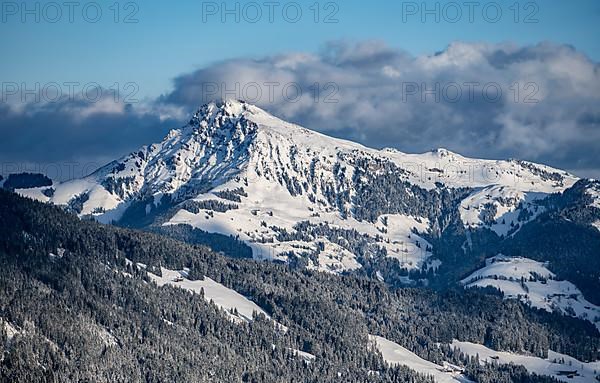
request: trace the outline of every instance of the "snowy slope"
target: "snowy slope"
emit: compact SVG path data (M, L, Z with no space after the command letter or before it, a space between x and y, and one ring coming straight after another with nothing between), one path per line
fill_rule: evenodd
M208 302L212 301L219 307L227 311L228 315L235 321L252 321L254 314L258 315L263 314L267 319L271 319L268 314L252 301L235 291L224 286L207 277L202 280L192 281L187 278L187 270L177 271L161 268L162 277L151 273L147 273L158 286L170 285L184 289L199 294L203 291L204 297ZM284 326L278 324L283 330ZM235 309L238 314L233 314Z
M410 368L420 373L432 376L436 383L455 383L459 382L466 383L471 381L456 371L450 371L444 367L423 359L398 344L378 336L370 335L369 338L375 348L382 353L383 359L391 365L402 365Z
M600 183L596 182L593 182L591 187L587 189L587 194L591 197L592 201L593 202L589 205L593 208L598 209L600 210ZM600 231L600 219L597 220L593 222L592 221L592 226L596 228Z
M476 286L481 287L492 286L502 291L507 299L518 299L534 307L550 311L558 311L568 315L585 319L593 323L600 329L600 308L586 300L580 290L572 282L556 280L554 274L548 270L545 264L530 259L518 257L513 258L500 255L486 260L486 266L476 271L461 281L467 288Z
M17 189L18 194L22 195L22 196L31 198L32 199L44 202L47 202L51 200L48 196L43 193L43 191L49 189L46 187L42 188L38 187L34 188L22 189Z
M392 149L376 150L348 141L329 137L281 120L252 105L230 100L201 106L185 127L171 131L162 142L142 147L137 151L107 165L85 178L53 186L53 194L36 191L23 192L31 197L67 206L81 216L92 216L104 223L120 220L135 203L143 203L147 214L153 212L167 196L175 212L162 223L167 225L188 224L209 232L238 236L249 244L256 258L287 260L294 256L308 258L308 266L324 271L337 272L359 268L355 246L340 239L339 231L357 231L371 246L399 260L405 269L418 269L440 264L431 260L431 246L419 234L439 229L432 219L442 211L441 190L469 188L474 190L458 208L466 227L483 226L481 208L489 203L497 205L491 229L505 235L519 215L531 220L531 215L520 213L527 208L533 212L536 199L569 188L577 179L563 171L523 161L511 160L505 161L470 159L440 148L424 154L406 154ZM302 222L334 228L338 234L305 235L295 229ZM382 209L380 200L390 193L395 194L395 205ZM375 208L384 211L372 217L365 213ZM393 182L395 186L390 192L385 185Z
M454 340L451 346L456 347L469 356L474 356L479 355L480 363L490 363L494 362L502 364L508 364L510 363L524 366L531 373L555 377L561 381L579 383L594 382L596 377L600 371L600 362L584 363L566 355L560 354L550 350L547 359L543 359L538 357L505 352L500 352L492 350L482 345ZM578 375L571 378L557 373L560 371L577 371Z
M590 206L600 209L600 185L596 182L594 182L586 191L588 195L592 198L592 202Z
M538 192L526 192L510 186L496 185L476 191L467 198L461 202L460 211L461 220L468 227L487 227L494 231L496 234L505 236L516 233L519 227L535 218L545 210L544 206L540 206L536 203L547 197L548 193Z

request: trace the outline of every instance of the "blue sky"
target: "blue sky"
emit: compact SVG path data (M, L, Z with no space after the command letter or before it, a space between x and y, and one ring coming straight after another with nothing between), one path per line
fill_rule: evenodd
M5 58L0 61L1 82L95 82L107 87L115 83L136 82L141 96L155 97L171 88L172 78L218 61L235 57L255 57L295 51L318 52L327 41L345 39L358 41L376 39L415 55L432 53L442 50L452 41L515 42L521 44L532 44L542 41L570 44L596 61L600 60L600 2L593 0L561 1L536 1L533 7L529 1L479 1L473 12L473 23L469 22L468 8L458 1L463 16L453 23L456 13L449 3L429 1L424 8L421 2L343 0L334 2L297 1L303 13L299 21L294 24L285 20L282 9L286 5L289 18L293 19L295 8L287 1L278 2L274 10L273 23L269 22L269 8L258 0L263 16L253 24L254 11L248 2L226 2L227 9L235 9L235 3L239 4L240 13L246 10L237 24L232 15L228 15L225 24L221 20L222 2L144 0L131 4L125 0L119 3L118 23L114 22L116 8L110 8L113 1L98 2L102 13L99 23L85 22L83 8L91 2L82 2L73 9L73 23L69 23L68 8L61 7L62 17L52 24L55 13L46 1L29 3L28 7L35 10L35 3L39 4L40 23L36 23L33 15L25 14L25 24L21 19L23 9L19 1L17 13L3 5L0 46ZM422 23L421 17L424 9L435 9L437 3L439 7L440 22L436 23L432 14ZM503 15L494 23L485 20L484 7L490 20L495 18L496 4L500 6ZM87 6L87 16L93 20L96 8ZM210 4L217 4L217 15L202 12L210 10ZM320 12L315 24L314 3L319 4ZM130 15L138 23L125 23L125 18ZM324 22L327 15L336 23Z

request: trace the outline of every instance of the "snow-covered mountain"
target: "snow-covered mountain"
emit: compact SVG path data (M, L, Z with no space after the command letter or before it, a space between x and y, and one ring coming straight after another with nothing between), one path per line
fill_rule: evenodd
M170 226L184 224L209 232L235 236L251 246L254 258L304 262L308 267L329 271L361 269L368 258L385 257L397 259L403 268L425 270L438 267L440 262L432 258L433 245L425 237L436 236L457 219L466 230L489 229L499 236L510 236L547 209L541 202L551 194L563 192L579 180L567 172L519 160L498 161L466 158L442 148L421 154L406 154L393 149L375 150L350 141L333 138L284 121L255 106L242 102L228 100L202 106L185 126L170 132L162 142L149 145L103 167L87 177L47 187L18 190L21 194L68 207L82 216L91 216L102 222L120 221L135 211L146 215L154 225Z

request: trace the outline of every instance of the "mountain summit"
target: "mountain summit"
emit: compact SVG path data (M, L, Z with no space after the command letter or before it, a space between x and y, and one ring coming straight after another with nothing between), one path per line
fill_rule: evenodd
M239 101L227 100L202 105L185 126L171 131L160 143L152 144L107 165L87 177L46 188L22 190L22 194L68 207L79 215L92 217L102 222L118 222L126 218L130 223L133 209L144 225L188 225L206 232L236 236L248 244L256 257L283 260L302 259L308 266L330 271L354 270L362 266L357 258L383 255L397 259L407 270L440 265L431 259L432 246L422 234L438 235L454 222L459 220L465 228L487 228L502 236L510 235L544 210L536 202L572 186L578 179L565 172L529 162L513 160L503 161L470 159L441 148L424 154L406 154L393 149L375 150L353 142L330 137L284 121L255 106Z

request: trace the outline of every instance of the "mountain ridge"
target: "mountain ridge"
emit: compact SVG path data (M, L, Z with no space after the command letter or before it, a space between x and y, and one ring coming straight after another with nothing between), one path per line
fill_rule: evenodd
M189 225L208 232L236 236L248 243L256 257L289 261L291 255L301 253L304 258L312 258L312 267L341 271L360 268L350 244L330 238L320 242L323 234L313 233L309 239L294 234L296 225L307 222L314 232L314 225L324 225L348 232L356 231L370 238L364 246L381 248L409 269L430 268L427 262L431 255L431 245L421 234L444 231L456 209L466 227L478 228L488 225L500 235L508 235L524 207L533 211L535 201L570 187L579 179L564 171L524 161L470 159L442 148L421 154L408 154L392 149L377 150L349 141L330 137L282 120L257 107L241 101L227 100L202 105L183 128L171 130L162 142L148 145L105 166L85 178L66 182L43 190L22 190L22 194L67 207L81 216L89 216L103 223L120 222L135 208L150 217L153 211L162 213L162 225ZM364 255L378 253L377 249L364 250ZM164 217L163 210L171 210L172 217ZM527 209L529 218L536 216Z
M88 177L48 187L17 190L20 194L62 206L84 218L165 233L193 243L213 244L234 257L247 256L333 273L355 273L396 285L446 285L456 283L482 265L483 258L503 254L533 258L539 262L551 261L550 267L560 277L567 277L580 288L591 302L600 303L600 297L593 288L597 281L596 272L577 273L579 266L595 262L593 247L580 245L575 234L584 228L591 244L600 236L600 183L592 180L582 180L564 171L521 160L480 160L467 158L442 148L422 154L408 154L392 149L376 150L345 140L330 137L284 121L250 104L236 101L223 101L202 105L183 128L173 130L159 143L148 145L103 167ZM551 234L555 244L540 251L539 239ZM560 253L575 248L578 258Z
M530 178L536 184L524 189L532 191L542 188L546 191L560 190L572 185L578 178L560 170L529 162L513 160L479 160L464 157L443 148L420 154L406 154L394 149L377 150L349 141L330 137L284 121L273 116L259 108L243 102L228 100L203 105L183 128L171 130L162 142L145 146L103 167L83 179L91 183L107 178L128 181L132 176L137 179L115 186L108 181L104 188L124 200L146 187L150 193L172 193L187 182L196 179L208 178L218 184L221 176L226 177L237 167L244 165L241 161L256 163L263 161L278 161L276 157L260 148L253 147L254 152L248 153L249 146L256 141L266 146L276 143L291 146L315 148L324 150L333 148L342 153L360 152L390 161L407 170L411 182L429 189L434 188L437 181L452 187L468 186L473 187L482 187L494 184L510 184L511 176L515 184L522 188L526 182L521 176ZM73 195L72 189L52 197L51 201L65 205ZM556 183L540 181L539 174L556 179ZM75 186L77 179L63 184ZM229 169L222 169L221 163L229 165ZM252 158L239 158L249 154ZM181 158L185 153L191 157ZM111 208L110 204L101 207ZM175 176L169 181L168 176ZM455 173L448 175L443 172ZM449 169L439 168L445 166Z

